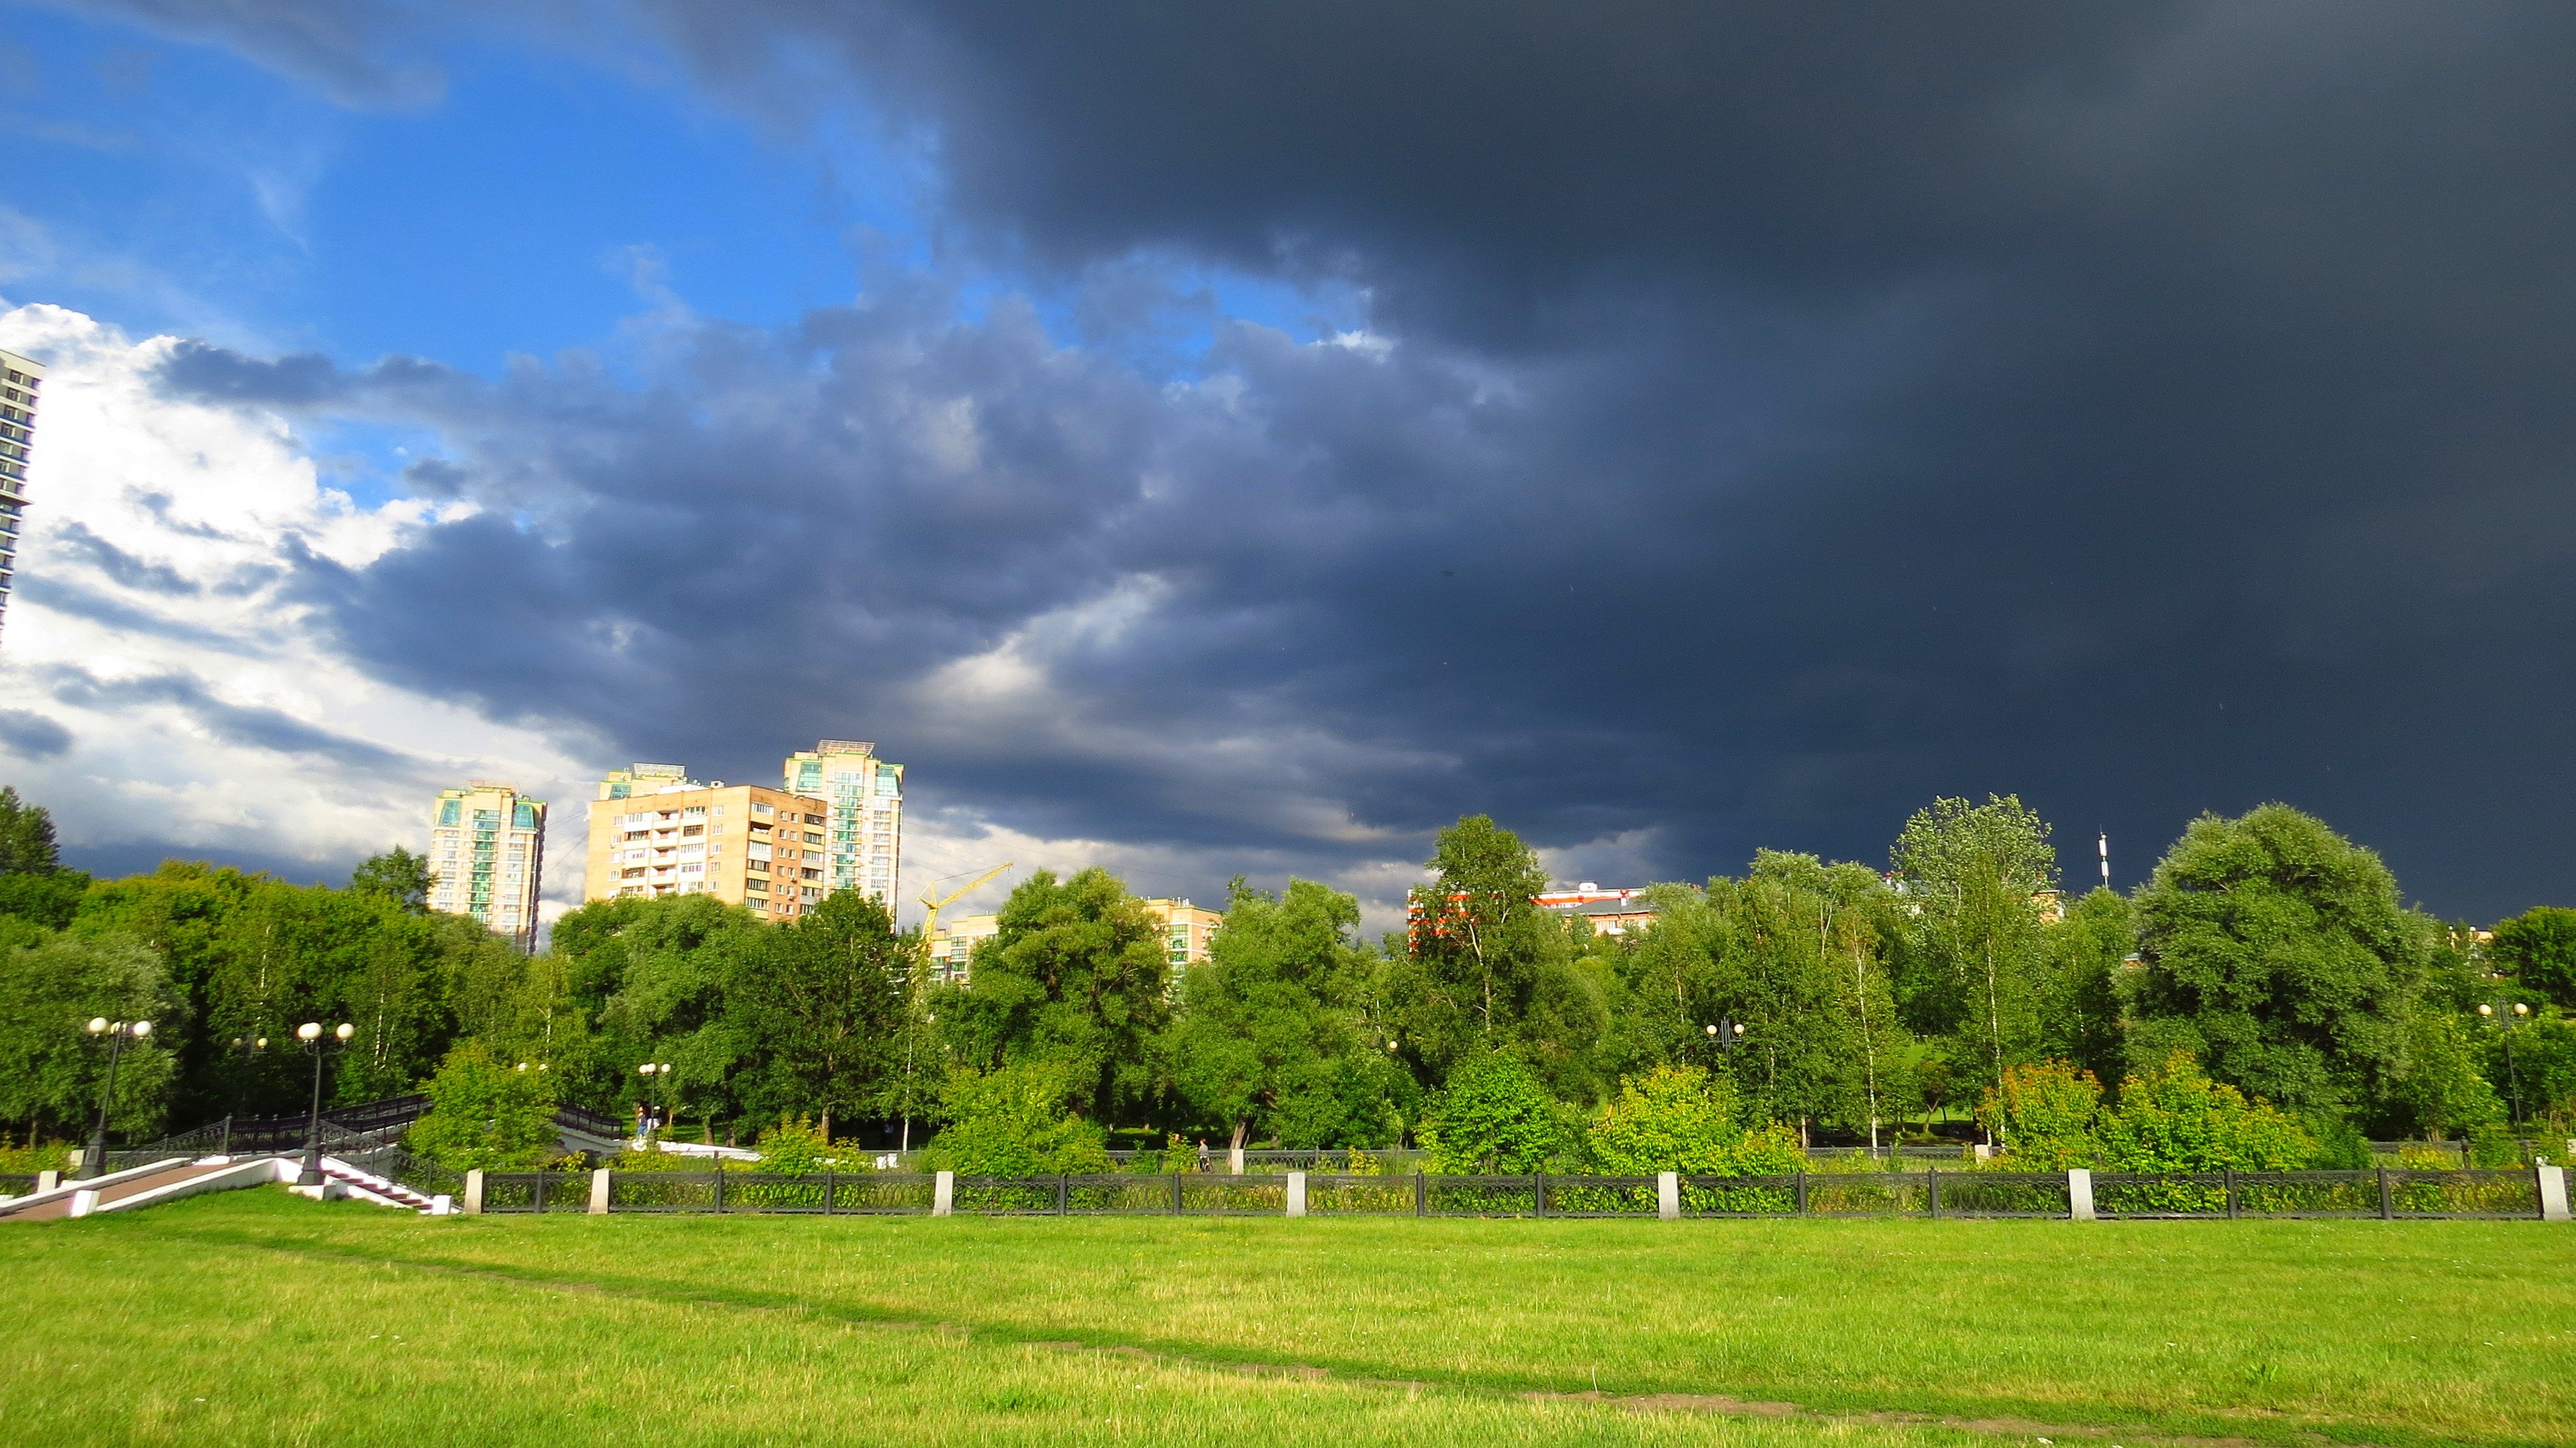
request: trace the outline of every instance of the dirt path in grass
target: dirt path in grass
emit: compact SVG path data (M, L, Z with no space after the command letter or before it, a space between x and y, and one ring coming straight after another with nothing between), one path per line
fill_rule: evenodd
M1027 1349L1124 1357L1169 1367L1252 1376L1281 1376L1412 1394L1447 1392L1539 1402L1588 1403L1635 1413L1686 1413L1845 1425L1939 1427L1986 1434L2027 1443L2078 1442L2129 1448L2267 1448L2332 1442L2336 1448L2379 1448L2371 1443L2297 1429L2268 1439L2188 1434L2148 1426L2059 1423L2010 1416L1976 1416L1892 1410L1825 1409L1716 1394L1551 1392L1502 1388L1464 1380L1432 1380L1375 1376L1305 1363L1243 1360L1108 1340L1087 1341L1033 1336L1006 1327L927 1317L893 1309L695 1290L655 1282L558 1276L512 1266L400 1255L321 1244L281 1244L231 1232L191 1232L235 1245L282 1256L402 1268L529 1289L744 1312L791 1314L882 1330L937 1333Z

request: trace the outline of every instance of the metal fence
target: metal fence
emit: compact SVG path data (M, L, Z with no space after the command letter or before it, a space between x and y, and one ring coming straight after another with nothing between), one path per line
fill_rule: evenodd
M2514 1219L2564 1212L2563 1185L2543 1192L2558 1169L2316 1171L2170 1174L1943 1171L1935 1166L1922 1171L1796 1173L1737 1177L1685 1175L1673 1179L1675 1215L1704 1218L1900 1217L2109 1219L2374 1218ZM1478 1217L1657 1218L1666 1208L1661 1180L1649 1176L1360 1174L1215 1174L1186 1173L947 1178L947 1211L969 1215L1346 1215ZM483 1174L479 1210L498 1213L587 1212L604 1182L606 1211L681 1213L933 1214L941 1210L942 1174L875 1172L801 1175L717 1170L700 1172L495 1172ZM427 1194L466 1195L462 1176L393 1152L369 1166Z

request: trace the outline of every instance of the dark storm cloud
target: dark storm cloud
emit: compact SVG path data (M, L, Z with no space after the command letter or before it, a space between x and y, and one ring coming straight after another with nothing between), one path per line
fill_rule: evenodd
M277 710L231 703L217 696L201 678L177 672L106 680L75 667L56 665L35 670L52 698L75 707L100 710L162 703L176 708L211 736L228 743L282 754L323 759L353 769L375 771L416 768L421 762L408 755L311 725Z
M389 408L437 420L457 446L439 489L492 507L360 572L309 571L357 651L413 683L483 690L496 710L577 714L636 742L763 757L771 718L905 742L926 788L997 802L1038 832L1359 859L1416 848L1397 836L1479 807L1554 845L1650 827L1659 874L1735 868L1758 842L1871 858L1931 794L2021 790L2076 839L2109 828L2128 880L2197 812L2287 798L2385 851L2410 887L2444 909L2489 916L2568 892L2576 489L2571 486L2576 13L2554 7L2269 4L2118 7L814 4L748 0L725 8L636 5L713 89L778 115L865 98L928 138L963 249L1079 279L1108 332L1172 304L1152 284L1156 256L1351 285L1371 302L1375 352L1224 326L1201 385L1163 389L1101 354L1058 348L1010 306L971 326L928 281L891 285L776 334L704 324L643 391L568 370L467 385L412 364L355 375L201 355L171 381L210 398Z
M52 536L56 551L72 559L87 562L124 587L174 595L199 593L199 585L168 565L143 560L102 538L75 520L56 525Z
M58 756L66 752L74 741L74 736L61 724L47 717L23 710L0 710L0 746L24 759L39 760Z

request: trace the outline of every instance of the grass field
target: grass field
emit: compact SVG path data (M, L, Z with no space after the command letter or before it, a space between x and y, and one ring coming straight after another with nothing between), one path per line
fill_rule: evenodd
M90 1221L0 1227L0 1422L16 1441L389 1444L1216 1443L1990 1444L1999 1441L2566 1444L2576 1423L2576 1229L2523 1222L2105 1223L2034 1221L1609 1221L507 1217L433 1219L243 1191Z

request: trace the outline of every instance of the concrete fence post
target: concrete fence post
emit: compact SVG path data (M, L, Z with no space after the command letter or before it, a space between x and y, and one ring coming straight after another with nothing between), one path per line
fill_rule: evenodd
M1292 1171L1288 1176L1286 1203L1286 1216L1294 1218L1307 1216L1307 1174L1302 1171Z
M943 1170L937 1173L935 1179L932 1215L938 1217L951 1216L953 1211L955 1175L953 1171Z
M91 1189L81 1189L73 1192L69 1200L66 1215L71 1218L79 1218L87 1216L97 1209L99 1201L99 1192Z
M1666 1171L1658 1174L1657 1182L1658 1202L1658 1216L1660 1220L1678 1220L1680 1216L1680 1192L1677 1172Z
M466 1175L462 1213L470 1215L482 1214L484 1209L485 1173L482 1169L470 1169Z
M48 1170L37 1173L36 1192L50 1192L58 1189L61 1184L61 1174L59 1170Z
M588 1213L594 1215L604 1215L610 1212L610 1190L611 1172L606 1167L593 1170L591 1181Z
M2097 1221L2091 1170L2083 1168L2072 1168L2067 1174L2071 1221Z
M2572 1219L2564 1167L2553 1164L2535 1166L2542 1220L2564 1222Z
M1243 1147L1235 1146L1229 1148L1229 1171L1231 1175L1240 1176L1245 1175L1245 1152Z

